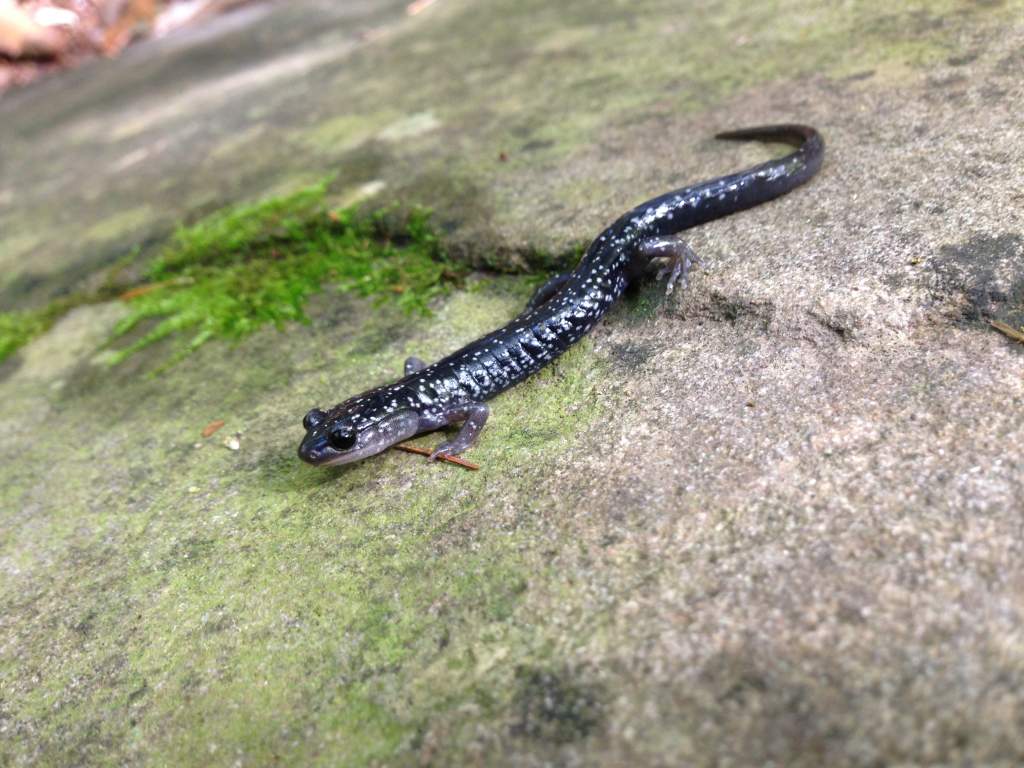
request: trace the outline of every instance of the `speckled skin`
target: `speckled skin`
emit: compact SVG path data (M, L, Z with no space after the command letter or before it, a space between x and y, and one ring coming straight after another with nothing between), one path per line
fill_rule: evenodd
M795 125L761 127L720 134L717 138L733 140L755 139L789 143L797 147L796 152L749 169L663 194L627 212L595 239L574 271L557 276L541 287L523 312L506 325L429 366L412 357L406 363L405 376L395 383L370 390L326 411L311 409L302 422L308 432L297 450L301 459L318 466L346 463L372 455L417 434L462 421L464 426L451 442L442 443L432 456L460 454L474 442L490 412L483 402L525 379L562 354L603 316L631 282L645 275L652 258L668 257L669 291L677 277L684 276L695 259L683 241L666 238L683 230L778 197L810 179L821 166L825 142L813 128Z

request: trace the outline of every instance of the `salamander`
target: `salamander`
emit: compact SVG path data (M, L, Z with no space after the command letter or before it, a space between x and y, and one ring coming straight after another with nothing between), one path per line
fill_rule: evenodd
M485 402L548 365L593 328L630 284L645 276L653 260L665 262L657 276L667 279L668 293L679 280L685 284L688 271L697 261L693 251L675 235L688 228L769 201L808 181L821 168L825 142L815 129L799 125L773 125L720 133L716 138L728 140L756 140L791 144L795 152L732 174L677 189L647 201L621 216L593 241L574 270L553 277L538 288L524 310L509 323L430 365L415 357L406 359L403 378L355 396L327 410L312 408L302 420L306 433L298 449L300 459L320 467L363 460L417 434L460 423L461 427L453 439L440 443L430 456L458 455L474 444L490 413Z

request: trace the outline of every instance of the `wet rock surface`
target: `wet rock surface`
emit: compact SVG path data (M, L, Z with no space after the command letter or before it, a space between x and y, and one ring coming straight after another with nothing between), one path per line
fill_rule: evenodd
M1024 324L1024 153L1021 3L936 3L902 10L869 1L833 11L797 1L769 14L726 0L687 10L674 3L440 3L409 19L402 3L300 3L228 17L203 34L171 38L36 86L0 103L0 260L4 308L34 306L81 286L141 242L140 260L178 225L231 202L278 192L337 173L351 198L431 204L453 254L485 270L422 319L326 291L310 310L311 325L262 331L235 345L213 343L156 377L162 350L153 347L112 370L99 363L101 347L125 310L118 302L77 308L0 368L0 753L9 764L248 764L749 765L1016 764L1024 760L1024 538L1024 347L991 330L987 320ZM497 399L469 472L393 452L351 468L317 472L294 458L302 414L397 374L406 355L437 358L506 320L524 304L533 282L518 273L552 263L635 203L677 185L736 169L774 150L714 143L716 129L792 119L815 125L827 136L828 156L818 179L781 200L691 231L689 241L707 265L668 300L656 284L633 291L584 342L540 375ZM207 439L202 428L220 418L226 426Z

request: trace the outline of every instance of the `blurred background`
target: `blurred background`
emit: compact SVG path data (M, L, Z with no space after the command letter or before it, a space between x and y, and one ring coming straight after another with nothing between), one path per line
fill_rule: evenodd
M94 56L115 56L134 41L161 37L177 29L199 23L253 0L72 0L64 2L49 0L1 0L0 5L0 92L12 86L26 84L50 72L73 67Z

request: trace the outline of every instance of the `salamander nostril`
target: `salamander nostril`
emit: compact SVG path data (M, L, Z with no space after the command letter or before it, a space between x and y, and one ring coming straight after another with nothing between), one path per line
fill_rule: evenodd
M303 426L307 431L314 428L323 422L324 418L326 417L326 413L320 409L314 408L305 415L303 419Z

